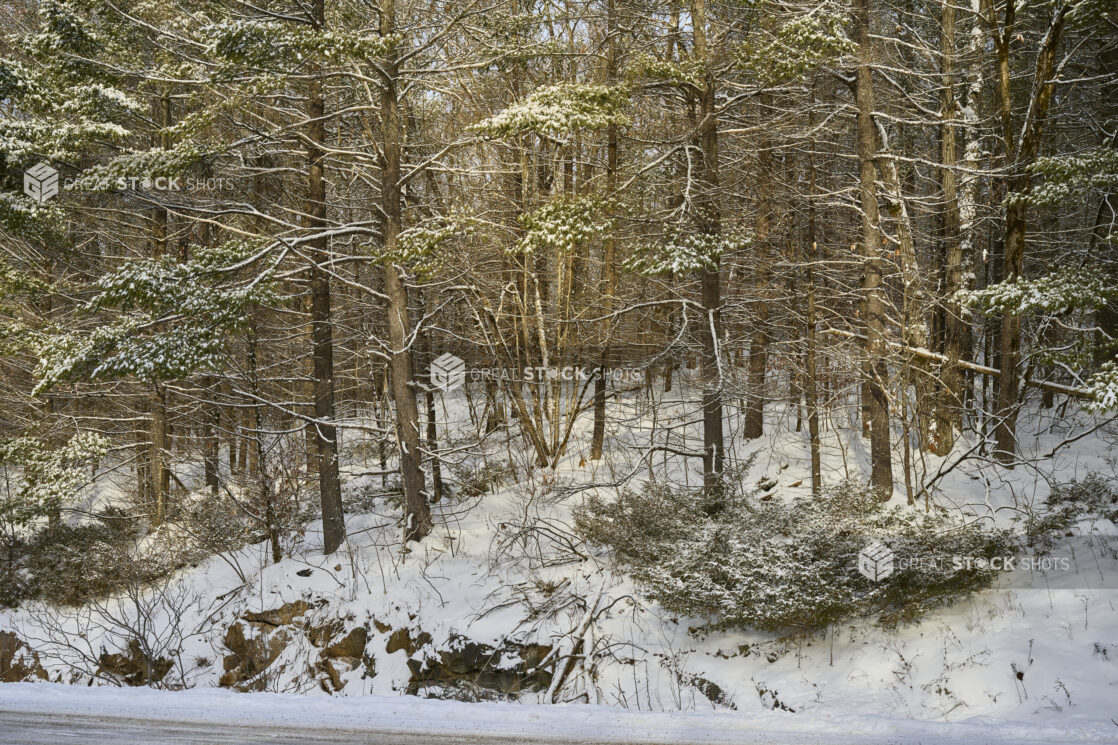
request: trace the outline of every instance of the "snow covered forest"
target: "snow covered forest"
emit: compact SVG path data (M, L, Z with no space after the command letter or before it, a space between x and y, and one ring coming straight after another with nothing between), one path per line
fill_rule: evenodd
M0 19L0 680L275 692L594 704L661 711L724 709L795 717L851 714L954 722L978 716L1045 722L1071 740L1118 738L1118 385L1118 2L1094 0L4 0Z

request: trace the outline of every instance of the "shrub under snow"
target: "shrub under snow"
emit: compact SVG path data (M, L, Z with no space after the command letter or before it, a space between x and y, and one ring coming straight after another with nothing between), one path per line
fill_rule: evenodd
M995 572L957 564L953 557L992 557L1014 552L1011 536L938 512L881 503L866 486L846 481L825 491L819 498L768 502L749 497L729 500L724 508L715 511L699 492L651 482L640 492L625 491L615 500L590 499L576 515L577 530L591 542L609 547L625 562L646 594L669 611L707 619L713 627L747 627L776 632L798 632L821 628L849 617L879 614L887 623L909 618L989 585ZM858 573L858 553L873 542L884 542L895 554L894 574L875 583Z

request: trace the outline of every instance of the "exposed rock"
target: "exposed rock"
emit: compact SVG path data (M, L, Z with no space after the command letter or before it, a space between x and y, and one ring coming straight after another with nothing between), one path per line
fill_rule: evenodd
M14 682L38 680L48 680L48 675L40 663L38 654L34 651L14 633L0 631L0 682Z
M309 626L304 629L309 639L314 646L318 648L324 647L345 631L345 622L341 619L334 619L319 626Z
M151 659L145 654L138 639L131 639L128 644L127 653L102 653L99 658L99 672L108 673L120 679L129 686L139 686L161 682L174 665L171 659L163 657Z
M419 631L413 639L410 628L401 628L392 632L386 646L386 653L391 654L400 650L405 650L409 657L413 656L422 648L432 641L431 635L424 631Z
M244 613L227 631L223 642L230 652L224 658L220 685L243 691L263 690L272 676L269 671L290 644L308 644L320 650L306 672L318 678L319 686L329 694L341 691L357 670L364 679L376 676L375 658L365 651L371 640L370 624L376 630L387 654L404 651L411 674L407 692L467 699L505 697L523 691L546 689L551 684L552 671L538 669L551 650L551 646L508 642L496 647L476 642L460 635L451 636L444 650L431 651L432 634L419 629L406 627L395 629L374 619L363 625L346 629L346 619L325 617L312 625L305 616L315 607L314 601L297 600L272 610Z
M694 676L689 682L712 703L719 706L724 706L736 710L736 706L721 687L715 683L701 676Z
M375 676L376 672L374 659L369 656L351 657L321 658L314 668L325 676L320 679L320 686L328 693L334 693L342 690L345 686L347 681L343 679L344 675L358 669L363 668L362 678L370 678Z
M343 689L346 683L342 676L355 669L360 664L360 660L355 660L351 658L329 659L320 661L316 667L318 671L325 674L325 678L320 679L320 686L326 693L334 693Z
M277 609L259 612L250 612L243 614L242 618L247 621L276 627L287 625L291 625L295 618L303 616L313 606L302 600L298 600L285 604Z
M484 689L506 695L524 691L536 691L545 689L551 684L552 672L537 668L551 650L551 646L531 644L523 645L508 641L498 648L475 642L461 636L454 636L449 642L449 649L440 651L438 658L421 661L412 659L407 662L413 674L408 689L408 694L417 695L422 688L441 688L453 695Z
M793 713L797 710L786 705L779 699L775 690L766 689L762 683L755 686L760 699L764 707L775 710L779 709Z
M324 649L320 656L328 658L363 658L368 638L368 630L363 627L356 627L340 641Z
M320 680L320 685L326 692L331 693L342 690L346 682L341 676L364 666L364 677L368 678L376 675L374 658L364 653L369 636L366 627L356 627L339 641L327 647L320 652L316 670L325 674L325 678Z
M364 626L355 627L347 633L345 620L338 618L326 620L318 625L308 624L306 615L316 605L304 600L297 600L272 610L244 613L226 632L224 643L231 653L223 659L224 672L218 684L244 691L263 690L269 681L267 672L287 647L302 636L321 652L308 671L311 675L320 674L320 685L328 694L344 689L346 674L363 667L365 678L375 675L374 659L365 653L370 631Z
M244 624L236 622L227 631L223 643L233 653L224 657L223 663L224 673L220 678L219 685L243 691L256 691L263 690L267 682L261 674L277 659L290 641L290 636L286 630L278 629L269 634L260 629L257 634L246 637Z

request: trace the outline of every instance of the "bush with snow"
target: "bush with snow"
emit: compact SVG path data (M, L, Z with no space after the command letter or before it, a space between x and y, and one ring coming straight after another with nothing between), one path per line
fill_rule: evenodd
M1108 520L1118 525L1118 485L1096 473L1089 473L1083 479L1055 485L1046 499L1046 510L1042 515L1032 516L1027 523L1027 529L1030 539L1042 545L1056 533L1069 533L1076 524L1082 521Z
M639 492L625 491L615 500L590 499L576 514L576 528L589 542L612 548L647 596L672 612L706 619L712 628L745 627L781 633L811 631L855 616L876 616L888 623L909 619L990 585L996 573L973 564L960 569L952 559L956 556L988 558L1014 552L1014 541L1004 532L988 529L939 511L928 512L881 503L866 485L848 481L827 489L818 499L758 501L749 496L729 499L721 509L708 503L701 492L652 482ZM858 553L873 541L885 543L896 555L895 573L877 583L858 573Z

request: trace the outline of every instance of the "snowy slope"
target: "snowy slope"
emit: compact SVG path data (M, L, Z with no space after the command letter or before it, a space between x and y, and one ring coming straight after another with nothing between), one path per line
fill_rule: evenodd
M844 733L863 743L904 731L926 742L1118 740L1118 592L1098 577L1117 577L1118 569L1103 540L1115 533L1113 524L1085 525L1067 541L1081 562L1056 590L1044 574L1007 576L1000 585L909 625L885 630L870 619L843 624L826 635L788 640L753 632L698 633L699 620L673 617L642 598L629 579L602 554L563 543L572 508L593 488L622 476L646 477L641 441L651 404L632 401L629 424L613 434L610 459L584 465L589 423L577 430L571 450L556 472L527 469L528 456L495 439L485 457L519 459L516 473L492 494L436 505L436 531L417 548L401 552L395 512L387 503L348 519L349 544L332 557L321 557L318 525L311 524L290 558L271 566L264 544L210 560L176 578L182 643L173 678L196 691L174 703L278 717L277 711L299 711L298 717L362 717L374 709L428 722L424 702L375 699L376 708L329 700L312 669L317 651L306 634L295 633L263 679L266 691L304 694L321 700L240 698L210 689L221 679L227 629L246 613L268 611L299 600L308 601L307 625L342 618L345 628L368 627L368 667L345 671L337 699L399 696L408 690L414 662L435 658L458 636L497 647L506 642L551 645L564 654L580 643L588 661L572 672L564 699L650 712L682 712L632 723L624 713L592 706L532 707L528 716L550 728L581 727L604 733L714 723L710 742L744 741L771 726L781 731ZM1109 454L1112 433L1105 427L1042 460L1007 472L985 462L921 456L924 473L947 472L935 491L936 501L1007 526L1041 503L1051 483L1097 472L1114 477ZM730 461L740 462L757 453L748 480L771 477L781 497L808 493L806 435L791 431L791 413L773 406L769 430L783 433L739 446ZM33 643L52 678L84 683L75 651L58 646L35 607L0 615L0 624ZM826 480L865 472L865 448L855 428L836 426L824 431ZM101 706L97 691L80 700L47 686L0 686L0 707L24 707L41 697L46 706ZM1097 424L1085 417L1056 430L1040 413L1023 448L1040 455ZM524 726L523 706L487 704L478 709L441 703L465 724L480 720ZM67 634L83 637L93 655L121 644L76 616L63 620ZM401 629L425 642L416 650L389 649ZM698 483L695 471L669 460L665 464L676 481ZM551 691L519 693L518 705L549 701ZM445 410L452 425L465 426L465 413L451 400ZM671 422L672 403L656 400L658 424ZM352 476L345 487L352 496L372 480ZM437 687L420 687L421 696L452 695ZM156 708L146 691L132 700Z

